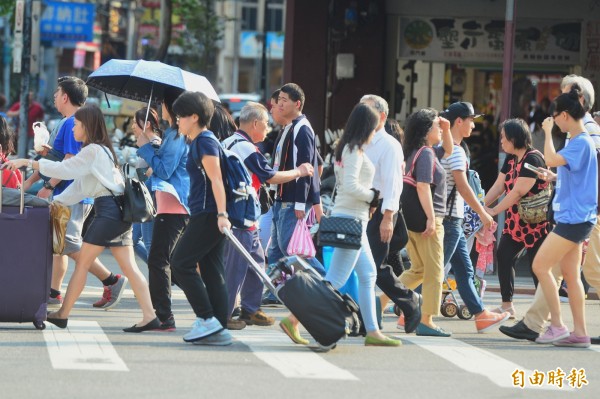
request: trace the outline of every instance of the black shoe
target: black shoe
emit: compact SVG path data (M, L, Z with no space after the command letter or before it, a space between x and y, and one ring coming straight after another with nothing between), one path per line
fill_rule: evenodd
M46 321L62 329L66 328L68 323L68 319L54 318L47 317Z
M237 307L233 310L232 314L232 318L240 316L241 312L242 314L242 309L241 307Z
M169 317L169 318L164 321L161 322L159 327L155 330L158 331L169 332L176 331L176 326L173 315Z
M417 328L421 321L422 314L421 310L422 302L422 295L415 292L413 294L415 297L416 305L416 309L409 315L404 311L405 323L405 328L404 326L405 333L410 333L414 332Z
M600 345L600 337L592 337L591 340L591 344L596 345Z
M270 307L274 307L278 306L283 305L280 301L274 298L268 297L267 297L262 300L262 306Z
M531 341L535 341L539 336L539 334L529 328L525 325L524 320L521 320L512 326L500 326L499 329L502 333L512 338L517 339L525 339Z
M131 326L133 327L123 329L124 332L131 333L140 333L146 331L159 329L161 324L158 318L155 318L150 322L143 326L139 327L137 325Z

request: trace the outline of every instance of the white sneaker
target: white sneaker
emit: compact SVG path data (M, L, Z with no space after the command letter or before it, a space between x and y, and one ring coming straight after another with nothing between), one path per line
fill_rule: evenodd
M202 345L223 346L232 345L232 337L228 330L224 328L224 330L205 338L193 341L193 345Z
M193 324L191 330L182 337L185 342L191 342L205 338L220 332L224 329L223 327L217 319L212 317L208 319L197 318Z

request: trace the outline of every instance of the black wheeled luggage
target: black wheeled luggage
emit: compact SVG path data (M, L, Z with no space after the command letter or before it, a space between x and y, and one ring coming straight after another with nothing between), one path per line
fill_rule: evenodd
M21 207L6 206L2 207L2 187L0 187L0 272L2 276L2 290L0 290L0 322L33 322L34 326L39 329L45 328L47 309L47 300L49 295L52 270L52 233L50 219L50 209L46 207L24 207L24 191L21 188Z
M278 262L276 275L272 277L266 274L262 267L258 265L228 229L225 233L236 248L249 262L271 292L288 308L323 349L332 349L338 341L350 334L357 334L360 327L360 322L357 314L358 306L348 294L343 295L332 287L330 283L326 281L302 258L295 256L283 258ZM287 279L281 276L292 276Z

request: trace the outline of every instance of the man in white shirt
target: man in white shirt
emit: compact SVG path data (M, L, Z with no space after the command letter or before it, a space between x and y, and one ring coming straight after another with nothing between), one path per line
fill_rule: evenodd
M389 247L398 213L403 182L403 166L404 158L401 144L385 131L384 127L389 111L387 102L379 96L373 95L366 95L361 98L361 102L372 106L380 113L380 119L374 136L370 143L364 147L364 151L375 167L375 176L373 182L373 187L380 191L380 204L375 211L367 226L367 234L372 253L377 269L377 285L403 312L405 319L405 332L409 333L415 330L421 320L420 295L413 292L402 285L394 273L392 267L383 263L389 252Z

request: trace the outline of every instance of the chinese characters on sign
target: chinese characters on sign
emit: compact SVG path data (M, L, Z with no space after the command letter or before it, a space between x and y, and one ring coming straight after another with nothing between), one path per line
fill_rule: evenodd
M401 36L399 54L400 58L447 62L502 62L504 51L504 20L440 18L401 18ZM516 27L515 38L515 63L550 63L564 65L578 64L580 60L581 22L556 22L545 20L519 20Z
M56 2L48 1L40 22L41 40L48 41L56 40L71 41L80 41L91 42L93 39L93 25L95 18L95 4L83 3L76 3Z
M534 386L540 387L544 385L559 388L569 387L571 388L580 389L585 385L589 385L585 373L585 369L578 369L572 368L568 375L559 367L556 369L545 372L534 370L530 376L526 376L523 370L517 369L511 374L513 386L524 389L527 386L535 387Z

